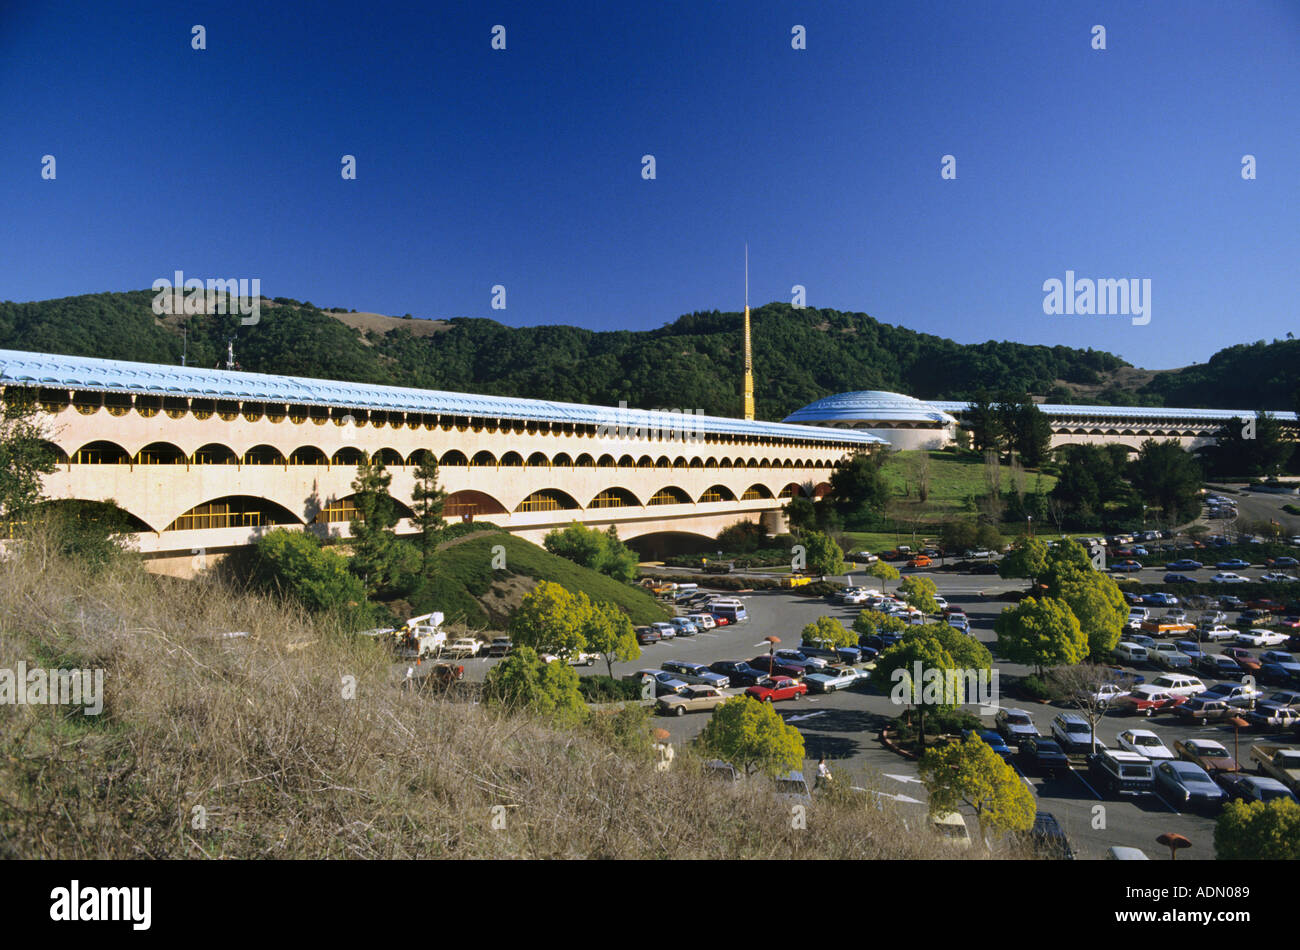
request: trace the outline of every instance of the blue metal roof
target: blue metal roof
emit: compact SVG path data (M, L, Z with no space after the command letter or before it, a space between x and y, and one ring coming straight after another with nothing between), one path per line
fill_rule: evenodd
M7 350L0 350L0 385L36 386L75 390L250 401L519 420L668 429L676 428L678 432L761 436L795 440L829 440L842 443L885 444L883 440L865 433L821 427L643 410L314 379Z
M957 421L931 404L900 393L877 391L857 391L832 395L813 402L785 418L784 422L799 423L820 423L854 421L909 422L928 422L942 425L953 424Z
M1226 421L1236 418L1246 419L1255 417L1255 410L1198 409L1194 408L1104 406L1055 404L1043 403L1036 407L1049 416L1066 416L1139 420L1162 419L1200 419L1208 421ZM965 412L969 407L969 402L953 401L933 401L929 404L946 412ZM1297 421L1297 414L1292 411L1272 411L1267 413L1281 421Z

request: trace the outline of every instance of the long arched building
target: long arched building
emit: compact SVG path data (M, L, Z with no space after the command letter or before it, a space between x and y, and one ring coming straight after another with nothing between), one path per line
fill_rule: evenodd
M184 574L207 558L250 543L273 525L294 526L345 538L354 510L351 487L362 452L382 458L393 475L391 493L409 517L415 466L426 450L437 457L447 520L486 520L533 540L575 519L600 529L613 524L624 539L684 533L711 537L742 518L779 526L781 506L794 494L821 496L836 465L847 457L885 444L870 433L811 426L533 400L0 350L0 385L9 399L17 388L39 403L41 424L58 458L58 470L43 481L47 498L113 501L133 519L138 548L158 570Z

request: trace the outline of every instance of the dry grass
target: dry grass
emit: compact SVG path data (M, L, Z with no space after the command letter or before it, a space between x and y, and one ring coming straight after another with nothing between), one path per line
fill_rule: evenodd
M819 800L808 808L806 830L792 828L790 807L756 784L726 787L700 775L690 756L681 754L670 773L657 773L648 758L614 748L586 729L560 731L527 716L502 713L467 699L431 697L398 688L391 661L330 624L261 597L233 593L216 583L184 582L148 574L127 562L93 576L77 564L53 558L38 538L0 565L0 666L101 667L105 670L105 710L97 718L50 706L0 707L0 857L43 858L752 858L775 857L930 858L964 856L922 829L904 832L899 815L851 802ZM214 633L249 630L249 639L220 641ZM344 676L355 677L355 697L344 698ZM503 806L504 828L494 830L494 806ZM206 811L206 828L194 827L197 806Z

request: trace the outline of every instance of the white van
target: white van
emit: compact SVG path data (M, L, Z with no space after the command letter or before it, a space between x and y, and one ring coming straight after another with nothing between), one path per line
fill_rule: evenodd
M1113 652L1117 658L1133 663L1146 663L1149 657L1147 649L1140 644L1122 641L1115 648Z
M1165 673L1155 678L1150 685L1153 689L1161 690L1176 695L1190 697L1203 691L1207 688L1199 678L1187 674L1173 673Z

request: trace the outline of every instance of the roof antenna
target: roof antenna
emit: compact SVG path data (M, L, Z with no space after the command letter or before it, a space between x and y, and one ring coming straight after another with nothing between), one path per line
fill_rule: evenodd
M748 246L745 242L745 295L744 318L744 392L743 413L745 420L753 420L755 416L754 391L752 368L751 335L750 312L748 302Z

